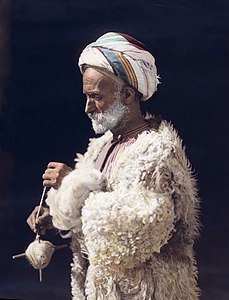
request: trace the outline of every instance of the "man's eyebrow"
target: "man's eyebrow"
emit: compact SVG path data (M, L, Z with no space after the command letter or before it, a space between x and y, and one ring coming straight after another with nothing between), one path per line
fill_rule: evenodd
M88 92L84 91L83 90L83 94L92 95L98 96L102 96L102 93L98 91L86 91Z

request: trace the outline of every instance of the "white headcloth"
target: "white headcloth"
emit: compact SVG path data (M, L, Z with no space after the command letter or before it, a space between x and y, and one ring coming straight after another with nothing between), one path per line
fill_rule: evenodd
M102 70L105 70L121 79L125 83L133 87L142 94L142 100L145 101L149 99L155 92L159 83L159 78L155 64L155 60L153 56L142 43L127 35L119 33L110 32L105 34L95 41L87 46L82 52L79 59L79 66L82 73L83 73L83 66L88 65L96 67Z

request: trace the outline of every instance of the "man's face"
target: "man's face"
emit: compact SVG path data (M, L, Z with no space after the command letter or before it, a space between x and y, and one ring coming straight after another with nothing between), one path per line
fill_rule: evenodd
M105 132L114 128L121 127L123 123L128 112L128 108L123 104L122 99L121 91L117 89L117 87L111 79L104 75L91 68L87 68L83 75L83 93L87 96L87 100L85 110L89 117L92 121L93 128L95 132L100 134Z

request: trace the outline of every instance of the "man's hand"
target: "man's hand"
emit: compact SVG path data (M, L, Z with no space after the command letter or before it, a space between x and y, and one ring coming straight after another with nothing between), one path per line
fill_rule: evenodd
M33 231L39 234L44 234L46 233L46 229L50 229L53 228L52 219L52 218L49 213L49 208L43 207L41 207L40 214L38 217L39 218L36 218L38 210L39 210L39 206L36 206L35 208L28 218L27 221L28 224Z
M72 170L71 168L66 165L62 163L56 162L50 162L47 167L42 177L43 179L43 185L47 187L52 187L56 189L58 189L61 184L64 177L69 174Z

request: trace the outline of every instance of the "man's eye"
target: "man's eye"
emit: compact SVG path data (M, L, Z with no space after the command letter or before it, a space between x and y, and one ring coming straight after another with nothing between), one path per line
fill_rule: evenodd
M93 94L92 96L91 94L91 98L97 101L98 101L102 99L102 96L97 94Z
M92 93L90 94L86 94L86 96L87 98L95 101L99 101L102 100L102 95Z
M98 95L96 95L95 98L95 100L100 101L102 98L102 96Z

